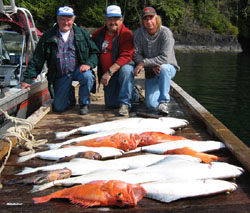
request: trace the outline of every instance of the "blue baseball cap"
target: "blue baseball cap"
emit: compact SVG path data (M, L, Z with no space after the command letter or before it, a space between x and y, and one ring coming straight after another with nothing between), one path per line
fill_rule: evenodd
M67 6L63 6L65 7L60 7L57 12L57 16L62 16L63 15L70 16L74 16L74 10L71 8Z

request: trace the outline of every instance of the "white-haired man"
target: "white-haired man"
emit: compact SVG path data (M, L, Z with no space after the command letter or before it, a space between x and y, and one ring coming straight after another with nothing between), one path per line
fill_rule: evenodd
M74 25L75 17L73 9L67 6L59 8L57 12L57 24L44 33L39 41L34 53L32 60L29 63L28 69L24 72L23 77L22 88L29 88L32 82L32 79L37 77L37 76L41 71L45 62L47 62L48 71L47 76L51 96L53 99L53 110L57 112L63 112L76 102L75 97L74 88L72 85L72 80L79 81L80 85L79 92L80 115L84 115L89 112L90 98L90 92L93 91L95 84L95 76L92 70L98 64L98 55L99 51L95 44L90 37L87 31Z

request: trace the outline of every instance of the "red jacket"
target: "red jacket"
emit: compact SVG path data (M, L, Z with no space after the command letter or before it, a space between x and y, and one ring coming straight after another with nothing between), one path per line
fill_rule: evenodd
M126 64L132 60L134 54L133 35L131 31L122 24L116 35L113 40L112 45L112 59L113 63L116 63L122 66ZM93 33L92 37L96 44L101 51L102 48L102 44L105 38L106 27L102 27Z

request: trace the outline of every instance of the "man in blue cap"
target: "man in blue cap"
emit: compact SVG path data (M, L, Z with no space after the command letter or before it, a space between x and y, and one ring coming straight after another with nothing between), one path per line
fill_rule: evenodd
M50 93L53 100L53 110L57 112L63 112L76 102L75 97L74 88L72 85L72 81L79 81L80 86L79 89L79 96L80 114L84 115L89 112L90 96L91 91L95 90L95 76L92 70L98 64L98 55L99 51L95 44L90 37L87 31L75 25L74 24L75 17L73 9L67 6L59 8L57 12L57 24L46 32L43 35L39 41L36 48L32 59L29 63L28 69L23 73L23 81L21 87L29 89L33 79L41 72L45 62L47 63L48 71L47 76Z
M106 13L105 26L100 28L93 34L93 38L96 44L101 51L99 63L98 68L98 74L99 82L104 85L104 93L105 103L106 107L111 108L119 108L118 114L121 116L129 116L129 111L131 107L131 102L134 85L134 71L132 58L134 53L133 38L132 32L128 28L127 29L123 23L122 13L120 7L116 5L111 5L106 8Z

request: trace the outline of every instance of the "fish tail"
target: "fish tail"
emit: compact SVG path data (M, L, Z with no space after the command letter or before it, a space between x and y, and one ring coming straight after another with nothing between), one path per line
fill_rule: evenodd
M63 139L69 136L74 134L79 131L79 128L77 128L72 130L71 130L67 132L57 132L56 131L55 136L57 140L59 139Z
M25 167L22 172L18 173L17 174L17 175L21 175L31 173L36 171L36 169L31 167Z
M36 155L37 154L33 154L24 156L18 158L17 162L20 163L24 162L35 157Z

